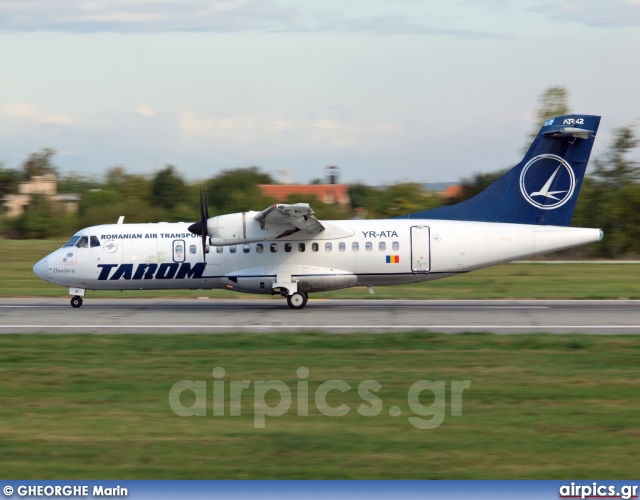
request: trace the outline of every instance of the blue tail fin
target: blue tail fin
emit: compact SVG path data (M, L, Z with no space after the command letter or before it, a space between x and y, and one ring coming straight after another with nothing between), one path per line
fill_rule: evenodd
M397 218L455 220L569 226L600 121L600 116L580 115L567 115L548 120L541 129L522 161L482 192L470 199L455 205L410 214Z

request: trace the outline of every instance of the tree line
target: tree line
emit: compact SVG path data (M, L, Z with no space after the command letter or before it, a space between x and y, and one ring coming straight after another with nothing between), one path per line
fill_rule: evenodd
M193 222L200 218L200 189L204 186L208 193L209 216L252 210L260 210L281 201L262 195L259 184L273 184L275 179L257 167L251 167L226 170L215 176L195 182L187 182L175 166L167 165L150 176L129 173L124 166L116 166L109 169L102 180L71 173L58 177L57 192L78 194L80 199L77 213L69 213L61 205L42 195L33 195L23 215L16 218L0 218L0 233L2 237L23 239L61 237L69 235L81 228L94 225L115 223L123 214L126 222ZM417 183L402 183L379 188L359 184L350 186L353 210L335 205L326 205L313 196L294 194L283 201L287 203L305 202L311 204L318 218L328 220L347 219L355 217L385 218L440 205L440 197L432 193L427 193L422 185ZM52 173L58 175L58 170L53 162L54 151L47 149L29 156L19 170L0 168L0 196L17 192L19 183L34 177Z
M640 145L640 140L632 124L614 129L612 139L603 154L590 160L588 169L582 185L571 225L577 227L591 227L604 229L604 239L599 243L562 252L561 257L624 259L625 258L635 259L640 257L637 243L640 238L640 162L633 159L634 150ZM553 117L572 113L568 100L569 94L566 88L559 86L549 87L541 96L538 108L535 113L535 122L524 148L524 153L544 122ZM504 173L507 169L489 173L480 173L462 180L460 193L457 197L447 200L448 204L458 203L475 195L487 187Z
M129 173L124 166L113 166L101 180L71 173L58 177L58 193L73 193L81 196L77 213L70 213L44 195L34 195L24 214L16 218L0 217L0 236L7 238L35 238L66 237L81 228L93 225L114 223L124 214L126 222L191 222L199 219L199 191L203 185L207 188L210 216L252 210L260 210L278 201L263 195L258 184L273 184L275 179L257 167L231 169L201 181L187 182L175 166L167 165L150 176ZM640 141L631 125L616 129L611 143L600 157L592 158L588 175L584 180L572 222L574 226L603 228L606 237L601 243L570 251L567 255L589 258L637 258L636 242L640 236L640 164L630 157ZM309 202L320 219L386 218L463 201L479 193L504 173L506 169L495 172L477 174L462 180L459 195L448 200L417 183L402 183L379 187L355 184L349 186L352 209L348 210L302 195L291 195L286 203ZM30 155L18 170L0 167L0 197L17 192L19 183L35 176L58 172L54 162L55 152L49 148ZM568 92L564 87L550 87L541 95L531 138L527 137L527 147L543 123L549 118L569 113Z

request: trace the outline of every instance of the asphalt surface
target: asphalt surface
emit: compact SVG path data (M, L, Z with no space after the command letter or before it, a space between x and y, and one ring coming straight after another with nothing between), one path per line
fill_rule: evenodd
M190 300L172 299L85 299L82 308L72 309L67 298L53 299L33 298L29 299L0 299L0 334L15 333L137 333L212 333L245 332L259 333L305 331L336 333L389 333L417 330L426 330L448 333L470 332L521 333L539 332L559 334L579 333L588 334L640 334L640 301L499 301L493 300L471 301L419 300L310 300L304 310L290 310L283 299L266 300L245 298L226 300L200 299Z

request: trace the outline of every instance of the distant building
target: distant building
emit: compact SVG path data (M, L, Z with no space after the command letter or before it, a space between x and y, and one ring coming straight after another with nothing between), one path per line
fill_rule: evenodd
M462 193L462 186L460 185L450 185L452 186L447 186L442 192L442 197L446 199L458 198Z
M321 202L325 204L337 205L347 209L350 207L350 199L348 186L343 184L313 184L309 185L297 184L274 184L264 185L258 185L264 197L272 197L279 202L284 202L292 195L297 195L314 196Z
M18 193L6 195L2 198L2 202L6 216L17 217L22 215L31 201L31 197L36 194L46 196L53 202L61 204L68 213L77 213L80 196L73 194L57 194L57 180L55 174L44 174L46 175L32 177L29 181L19 183Z
M291 195L299 195L317 198L322 203L329 205L337 205L341 208L346 209L350 209L351 203L348 186L345 184L338 184L339 167L335 166L326 167L328 184L289 184L289 170L280 170L280 184L263 184L258 186L261 191L263 196L273 198L278 202L286 202Z

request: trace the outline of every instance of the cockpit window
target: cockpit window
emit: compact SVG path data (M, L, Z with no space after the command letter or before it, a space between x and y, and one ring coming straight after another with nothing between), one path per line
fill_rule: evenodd
M95 236L91 236L90 239L90 247L92 248L101 246L100 245L99 239Z
M76 244L76 247L81 248L87 248L88 246L88 239L86 236L82 236L78 241Z
M81 236L74 236L62 247L70 247L74 246L80 237Z

